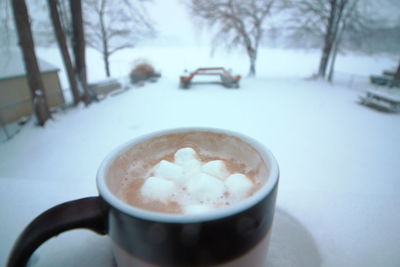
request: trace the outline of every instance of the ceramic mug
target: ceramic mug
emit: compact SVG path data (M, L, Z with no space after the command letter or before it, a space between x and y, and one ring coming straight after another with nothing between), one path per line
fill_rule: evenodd
M279 179L279 171L277 163L271 152L262 144L251 138L241 134L226 130L210 128L179 128L160 131L139 137L121 146L108 155L99 168L97 176L97 184L99 196L80 199L64 203L47 210L32 221L20 235L11 252L8 262L9 267L21 266L25 265L34 251L44 242L50 238L70 229L86 228L102 235L108 235L113 243L114 256L118 266L254 266L266 267L266 256L272 225ZM253 195L231 206L196 214L174 214L160 213L137 208L126 203L117 197L122 181L132 169L132 162L138 163L137 167L160 151L171 153L188 144L194 144L222 158L234 158L245 163L256 172L257 176L265 181Z

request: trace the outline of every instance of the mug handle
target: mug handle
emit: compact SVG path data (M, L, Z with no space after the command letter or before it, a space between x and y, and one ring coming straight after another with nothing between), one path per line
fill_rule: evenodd
M37 217L26 227L17 240L10 254L7 265L9 267L18 267L25 266L33 252L43 243L50 238L68 230L79 228L86 228L102 235L107 234L107 215L108 207L100 197L89 197L67 202L58 205L46 211Z

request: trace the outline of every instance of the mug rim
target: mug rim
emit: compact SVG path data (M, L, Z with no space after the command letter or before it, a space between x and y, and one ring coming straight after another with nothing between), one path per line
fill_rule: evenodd
M98 191L100 195L108 204L127 215L150 221L170 223L196 223L216 220L228 217L247 210L261 201L272 192L278 182L279 176L279 168L276 159L267 147L254 139L245 135L229 130L207 127L180 127L152 132L135 138L117 147L104 158L97 172L96 182ZM203 132L208 132L219 133L237 137L254 148L258 152L269 168L269 173L266 182L251 196L231 206L220 208L202 213L192 214L172 214L156 212L138 208L128 204L114 195L108 187L106 180L106 173L110 165L116 157L134 145L155 137L170 134L183 133L192 131Z

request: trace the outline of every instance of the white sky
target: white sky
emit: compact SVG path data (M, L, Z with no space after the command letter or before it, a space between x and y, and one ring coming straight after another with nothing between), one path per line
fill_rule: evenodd
M145 6L148 14L154 24L158 34L157 38L150 40L145 40L141 42L142 45L161 46L182 46L205 45L210 44L209 39L205 38L206 34L202 34L200 30L196 30L194 23L184 5L184 0L152 0L145 4ZM33 27L39 21L49 21L49 16L48 11L45 7L48 5L41 1L27 1Z
M210 45L210 35L207 28L201 30L194 23L187 9L185 8L184 3L191 0L151 0L145 4L150 17L155 24L158 33L158 37L152 40L146 40L141 42L142 45L159 46L205 46ZM373 12L376 16L385 18L393 24L393 22L399 23L400 19L400 0L382 0L378 1L366 0L361 1L371 1L367 6L374 11ZM48 11L42 7L47 5L41 1L28 1L32 21L39 20L43 18L48 19Z
M207 28L201 29L197 26L196 26L188 11L183 4L191 0L153 0L146 4L147 10L151 18L155 23L159 34L157 38L153 40L142 42L142 44L158 46L194 46L192 45L206 46L211 44L211 36L208 32ZM364 4L368 1L370 2L364 6L368 9L371 9L376 17L385 19L388 25L393 25L400 22L400 0L362 0Z
M149 14L151 18L156 24L156 28L159 34L156 40L145 42L147 43L157 45L179 45L177 46L186 45L209 45L209 40L206 34L197 27L195 25L184 5L185 0L154 0L146 5Z

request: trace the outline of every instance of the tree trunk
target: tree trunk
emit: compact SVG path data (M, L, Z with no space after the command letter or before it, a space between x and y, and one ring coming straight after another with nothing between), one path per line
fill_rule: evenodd
M343 34L346 28L346 23L347 25L346 19L348 18L345 18L342 23L342 26L340 27L338 22L338 24L335 31L336 31L336 39L333 46L333 53L331 61L329 74L328 77L328 81L331 82L332 82L333 78L335 61L336 61L336 57L339 50L340 42L341 44Z
M99 16L100 28L101 35L102 41L102 46L103 58L106 74L107 77L110 77L109 58L110 55L108 43L108 39L104 18L104 14L105 10L106 2L105 0L102 0L100 4Z
M341 40L342 34L344 30L345 26L344 24L340 30L338 24L335 30L336 34L334 35L337 35L336 38L333 43L333 48L330 65L330 68L328 76L328 81L331 82L332 82L333 79L334 69L335 64L338 51Z
M338 12L335 24L334 31L334 35L333 52L328 79L329 82L332 82L333 78L334 71L334 67L337 55L342 39L344 33L346 29L347 23L347 22L357 3L357 0L353 2L352 6L348 9L347 15L343 17L346 6L350 3L348 0L342 0L338 8Z
M43 83L34 48L34 43L31 30L29 16L25 0L13 0L12 3L13 12L16 26L19 40L19 44L21 48L25 65L26 74L31 95L33 111L36 116L39 125L42 127L51 116L48 106Z
M85 44L83 24L82 7L81 0L70 0L70 7L72 19L73 37L73 48L75 59L75 70L79 81L78 85L80 88L82 94L82 98L85 104L88 105L92 102L89 93L87 83L86 69L85 60Z
M100 17L100 21L103 45L103 58L106 74L107 77L110 77L109 57L110 56L108 44L108 40L106 34L103 18L102 14Z
M73 48L73 38L72 23L72 19L70 14L69 3L65 1L58 1L58 7L61 24L63 29L64 29L64 33L66 37L68 50L70 54L74 54L71 48Z
M255 60L254 58L250 58L250 67L248 76L253 77L256 75Z
M80 96L78 87L73 67L70 56L68 50L67 44L64 31L62 27L58 10L58 0L48 0L48 4L51 18L58 45L62 56L65 68L66 69L70 87L72 93L74 105L78 104L80 100Z
M340 40L339 39L335 41L333 48L333 52L331 60L330 68L328 76L328 81L332 83L334 71L334 67L338 50Z
M330 55L332 45L331 41L326 41L323 48L322 55L320 61L319 69L318 74L319 77L324 78L326 74L326 71Z
M331 0L330 7L330 16L329 14L328 22L324 39L324 45L321 56L318 74L319 77L324 78L326 74L326 71L333 44L334 40L333 35L334 31L334 27L336 12L336 0Z
M110 77L109 59L109 54L105 52L104 51L103 57L105 66L106 76L109 77Z
M249 47L248 46L247 50L250 62L250 66L248 76L250 77L254 77L256 74L256 52L253 48Z
M399 65L396 72L394 80L399 81L400 81L400 63L399 61Z

